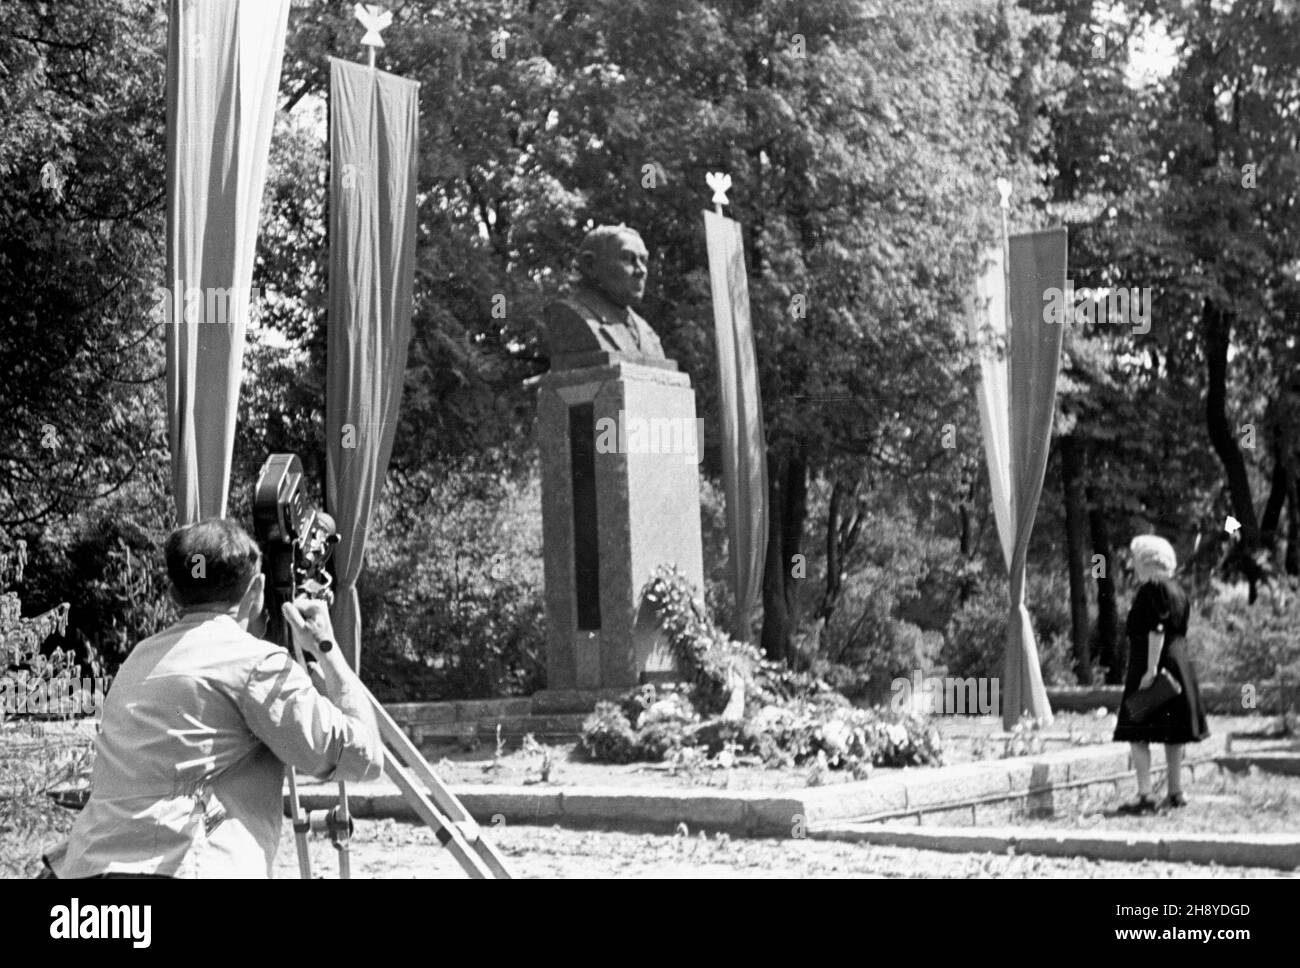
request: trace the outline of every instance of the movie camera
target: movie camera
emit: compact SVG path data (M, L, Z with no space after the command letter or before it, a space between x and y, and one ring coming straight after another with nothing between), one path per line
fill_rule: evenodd
M305 491L301 460L295 454L271 454L263 465L255 485L253 511L255 537L262 551L262 567L266 576L265 607L267 618L267 639L287 644L281 605L303 595L333 603L332 576L326 568L339 539L333 517L309 504Z

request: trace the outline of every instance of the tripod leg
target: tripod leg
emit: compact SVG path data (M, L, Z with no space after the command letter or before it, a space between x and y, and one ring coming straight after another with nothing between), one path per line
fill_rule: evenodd
M292 766L286 767L290 791L290 809L293 825L301 879L310 879L311 875L307 836L309 829L308 819L302 809L297 787L296 772Z
M490 879L495 876L509 878L509 873L498 874L475 851L457 824L440 814L438 808L416 786L415 778L390 754L385 761L385 772L397 785L409 803L423 822L434 832L440 844L449 851L470 877L474 879Z
M338 828L334 841L334 845L339 855L340 879L350 879L350 848L351 820L345 783L341 780L338 784Z
M396 761L403 762L413 776L424 784L430 801L463 834L471 849L494 877L508 879L512 876L506 866L504 858L494 845L481 835L477 825L470 814L439 778L413 744L374 696L367 691L367 695L375 712L387 750L385 772L390 774L402 789L409 802L413 802L411 793L407 792L400 779L390 767Z

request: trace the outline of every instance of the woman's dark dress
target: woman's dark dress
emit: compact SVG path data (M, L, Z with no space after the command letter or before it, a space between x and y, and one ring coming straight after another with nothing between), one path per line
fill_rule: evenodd
M1124 701L1138 690L1148 662L1148 634L1152 631L1164 630L1165 640L1158 668L1169 670L1182 687L1182 694L1172 698L1140 725L1133 722L1122 705L1113 739L1117 741L1177 744L1200 741L1210 735L1194 669L1187 655L1185 637L1188 623L1189 607L1186 595L1173 579L1161 578L1143 583L1136 593L1126 623L1128 646L1128 666L1124 694Z

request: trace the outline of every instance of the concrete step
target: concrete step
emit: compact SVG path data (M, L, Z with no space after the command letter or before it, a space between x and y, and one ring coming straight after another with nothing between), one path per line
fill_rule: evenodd
M1278 751L1260 751L1235 753L1218 757L1217 762L1223 768L1236 773L1246 773L1253 767L1263 772L1281 775L1300 776L1300 752Z
M583 714L513 716L462 722L422 724L414 724L407 727L408 734L417 745L445 745L458 742L471 736L481 743L495 742L498 725L503 739L510 741L521 741L524 736L531 733L537 740L545 742L569 741L577 738L587 716Z
M1293 681L1266 680L1258 683L1202 683L1199 689L1206 712L1217 715L1239 715L1250 713L1277 715L1294 708L1300 697L1300 686ZM1051 708L1055 711L1091 712L1099 706L1115 713L1121 704L1124 688L1119 685L1095 685L1091 686L1048 687L1046 691ZM1252 706L1243 706L1243 696L1251 696Z

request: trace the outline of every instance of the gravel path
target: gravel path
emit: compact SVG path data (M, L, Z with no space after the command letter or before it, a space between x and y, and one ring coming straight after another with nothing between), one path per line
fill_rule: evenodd
M1088 859L949 853L805 840L736 839L725 836L627 834L517 825L494 828L489 832L517 877L534 878L807 878L811 877L1044 878L1225 878L1290 876L1271 870L1146 862L1140 863L1095 862ZM391 820L359 821L352 851L353 874L358 878L424 878L464 876L458 865L440 848L427 828ZM333 849L325 838L312 838L313 876L336 877L338 868ZM290 828L285 827L274 876L297 878L296 854Z

